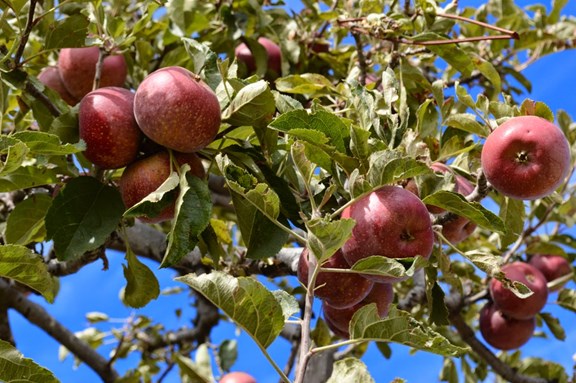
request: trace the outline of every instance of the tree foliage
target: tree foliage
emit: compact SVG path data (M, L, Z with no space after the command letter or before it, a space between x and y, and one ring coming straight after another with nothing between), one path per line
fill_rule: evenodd
M484 139L501 123L514 116L535 115L556 123L565 135L576 159L576 124L565 110L553 111L541 100L524 99L532 86L521 71L540 57L575 47L576 21L560 15L567 0L522 8L510 0L490 0L478 7L433 0L397 1L362 0L304 1L301 12L292 12L280 1L113 0L109 1L4 0L0 2L0 125L0 190L2 194L0 264L1 380L57 381L48 370L23 357L14 347L6 310L15 309L62 344L64 353L70 352L108 382L156 381L175 367L184 382L212 382L235 365L236 343L210 344L210 333L227 319L249 334L284 381L373 382L361 358L367 342L377 342L384 356L393 358L387 344L392 342L445 357L441 381L482 381L491 373L514 382L569 382L571 373L552 361L537 359L520 351L496 353L476 334L478 311L487 299L487 279L498 278L519 296L531 295L525 285L510 282L499 270L503 264L538 253L557 254L574 263L576 184L571 174L553 195L531 201L513 200L490 187L483 175L480 156ZM166 66L183 66L202 78L218 96L223 120L216 139L198 153L210 175L206 182L179 168L155 193L127 212L117 187L122 170L100 170L82 155L86 144L78 136L78 106L71 106L37 78L43 68L56 64L60 48L98 46L102 56L120 52L128 64L127 88L136 90L147 74ZM299 253L306 246L314 257L313 276L350 237L355 221L339 218L344 208L383 185L406 186L414 182L424 203L446 210L434 218L437 240L430 258L405 261L374 256L355 264L350 271L405 279L394 284L396 297L387 317L381 318L372 304L355 313L350 324L350 339L343 341L329 331L313 298L313 284L306 289L284 276L295 275ZM49 303L58 298L58 279L83 271L83 266L101 259L106 269L106 248L125 251L123 303L135 309L161 297L154 272L138 259L146 257L178 272L181 288L189 288L197 311L191 328L163 329L160 318L141 317L113 335L117 347L111 357L98 354L103 334L94 328L73 335L27 295L33 290ZM267 353L268 346L281 335L295 343L300 357L285 369ZM473 234L458 244L447 241L441 229L458 215L478 225ZM263 35L278 44L282 52L281 76L274 78L267 71L267 51L256 40ZM176 200L176 217L167 223L147 225L134 218L145 212L156 212L172 198ZM565 338L564 324L548 313L540 313L537 326L550 329L557 342ZM255 57L255 74L235 59L234 50L240 42L249 45ZM565 310L576 311L576 291L568 285L552 298ZM321 353L330 354L328 372L318 379L307 375ZM141 362L125 372L116 371L115 361L139 353ZM473 193L464 196L454 190L456 177L463 177L474 185ZM454 172L440 175L429 168L433 162L449 163ZM333 350L348 345L351 351L335 361ZM107 315L88 315L90 322L108 322ZM268 277L279 286L274 292L261 282ZM53 248L42 253L49 240ZM212 367L211 356L220 361Z

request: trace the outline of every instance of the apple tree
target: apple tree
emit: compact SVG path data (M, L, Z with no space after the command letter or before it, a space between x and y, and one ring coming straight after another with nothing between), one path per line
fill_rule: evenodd
M564 341L566 325L548 311L549 305L576 312L573 265L575 258L576 183L573 176L576 144L576 124L565 110L552 111L543 100L526 99L532 85L521 71L541 57L575 47L576 22L561 14L567 0L522 8L511 0L490 0L475 8L455 1L304 0L296 12L281 1L114 0L110 1L2 0L0 18L0 143L1 242L0 249L0 381L58 382L52 371L19 352L7 312L14 311L44 331L106 382L162 381L171 372L184 382L251 382L251 376L234 371L235 343L210 341L223 322L230 322L253 339L263 363L270 363L284 382L374 382L362 358L368 343L376 343L384 359L394 358L390 343L444 357L438 380L477 382L492 376L505 381L537 383L574 381L573 373L558 363L525 353L522 347L533 336L548 336L548 343ZM74 333L43 308L58 300L59 282L97 261L108 271L109 249L123 253L125 285L119 300L137 310L162 297L153 265L174 270L184 306L192 301L195 309L188 328L163 328L162 319L140 315L119 330L106 316L87 318L111 329L113 353L102 353L101 330ZM293 348L283 361L270 355L268 346L285 338ZM119 370L117 361L136 356L138 361L128 370Z

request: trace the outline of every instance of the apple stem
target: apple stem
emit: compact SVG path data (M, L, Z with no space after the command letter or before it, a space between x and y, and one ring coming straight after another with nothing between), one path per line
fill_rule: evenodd
M102 71L103 63L103 62L106 55L105 49L101 48L99 50L99 54L96 66L95 76L94 77L92 90L98 89L100 85Z

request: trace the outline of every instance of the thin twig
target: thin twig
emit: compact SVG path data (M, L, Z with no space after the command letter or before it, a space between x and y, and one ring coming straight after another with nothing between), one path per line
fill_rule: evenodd
M356 46L356 50L357 52L359 65L361 73L360 74L360 82L362 85L366 85L367 71L367 65L366 60L363 49L363 45L361 39L361 35L357 33L352 33Z
M28 39L34 25L34 17L37 1L38 0L30 0L28 15L26 25L23 33L17 50L14 58L14 62L17 68L19 66L25 49L28 41Z
M475 20L465 17L457 15L447 14L441 13L437 13L436 16L441 17L457 20L477 25L481 26L485 28L497 31L508 35L514 39L519 39L519 36L517 32L503 28L495 26L490 24Z

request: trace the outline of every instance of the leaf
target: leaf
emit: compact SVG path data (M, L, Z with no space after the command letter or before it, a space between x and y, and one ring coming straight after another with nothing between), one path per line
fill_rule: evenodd
M218 357L220 361L221 368L225 371L229 371L236 361L238 357L238 344L236 340L232 339L227 339L222 342L218 348Z
M291 294L283 290L275 290L271 292L282 308L282 312L284 316L285 321L289 320L293 315L300 312L300 307L298 303Z
M525 210L524 201L506 197L500 206L499 216L502 220L506 228L506 232L500 236L501 240L500 248L506 248L510 245L515 242L523 230L525 222Z
M179 187L180 179L177 172L173 171L169 176L156 190L145 197L140 201L125 211L123 215L125 217L139 217L143 216L152 218L157 216L168 206L173 203L173 192Z
M189 165L184 165L180 179L180 192L176 202L175 215L170 232L168 234L168 242L166 252L162 260L160 267L168 267L176 264L185 256L192 251L198 242L198 237L204 230L209 225L212 211L212 203L210 191L208 187L207 182L189 173Z
M350 339L356 339L371 340L379 342L393 342L406 345L413 348L434 353L445 356L458 356L465 353L466 349L453 344L446 338L425 324L416 320L410 313L397 309L395 305L391 305L388 316L383 319L378 315L376 304L372 303L363 307L354 314L350 323Z
M54 376L52 372L37 364L31 359L26 358L16 349L10 343L0 340L0 364L3 368L0 368L0 381L8 383L59 383L59 380Z
M532 115L544 118L550 122L554 123L554 115L549 106L544 103L540 101L536 101L529 99L525 99L522 103L520 107L520 111L522 115Z
M507 229L502 220L492 212L483 207L480 203L474 202L468 202L461 194L444 190L440 190L426 197L422 200L426 204L437 206L463 217L467 218L482 227L491 231L499 233L505 233Z
M0 164L0 176L4 176L14 172L21 167L29 151L27 146L19 140L11 136L0 136L0 153L1 157Z
M315 218L306 222L306 226L308 230L308 246L310 250L316 257L320 263L326 260L334 254L350 237L355 224L354 219L342 219L335 221L331 221L321 218Z
M257 125L261 122L267 122L271 119L275 111L275 102L274 97L267 83L263 79L242 88L235 96L230 103L227 109L225 109L222 115L223 121L234 126L252 126Z
M443 124L447 126L462 130L482 137L487 137L490 132L488 128L478 122L473 114L465 113L457 113L449 116L444 120Z
M8 174L0 177L0 192L7 192L16 190L25 189L56 183L59 181L56 169L51 169L29 166L22 166Z
M370 167L368 173L368 182L374 187L395 183L402 180L431 172L427 165L413 158L399 156L398 152L386 151L381 151L373 153L370 159Z
M484 272L489 276L497 275L500 271L500 266L502 261L502 257L489 253L472 250L464 253L462 255L473 263L477 267Z
M51 304L54 300L59 288L58 280L49 273L41 255L35 253L31 250L23 246L17 245L4 245L0 247L0 276L12 279L33 289L43 295Z
M540 312L538 315L540 316L548 328L556 339L563 341L566 339L566 334L564 329L557 318L548 313Z
M211 89L215 90L222 80L217 64L218 58L216 54L205 44L190 38L183 37L181 40L194 65L193 72L197 74L203 73L205 82L209 85ZM199 7L212 7L214 6L203 2L194 1L196 9L191 11L196 15L201 15ZM177 0L173 2L181 3L181 1Z
M220 271L213 271L209 274L196 275L189 274L175 279L188 285L201 294L219 308L233 321L250 335L260 347L266 348L278 337L284 326L284 321L283 305L277 301L275 295L257 280L249 277L242 277L236 278Z
M374 383L375 381L371 376L365 364L360 359L349 357L335 362L331 376L326 383Z
M65 185L54 199L46 215L45 221L48 240L53 240L57 258L61 261L66 261L78 258L87 251L94 250L103 245L110 235L116 228L121 219L124 207L120 194L116 188L103 184L94 178L86 176L81 176L71 180Z
M417 129L422 137L426 137L434 134L437 132L439 121L439 115L438 110L434 104L432 99L428 99L422 104L419 107L416 114L417 118Z
M52 203L52 199L49 195L41 193L36 193L16 205L14 209L8 217L6 224L5 237L6 243L23 245L27 245L33 242L41 242L44 240L46 233L44 221L47 212Z
M559 292L557 301L560 306L571 311L576 312L576 290L570 289L565 288Z
M495 68L493 64L479 56L477 56L472 59L472 61L475 67L486 79L491 82L494 88L494 93L499 94L501 90L501 85L502 81L499 72Z
M24 131L15 133L12 137L16 138L26 144L31 153L43 155L66 155L78 153L85 150L85 144L81 142L74 144L62 144L59 137L54 134L36 131Z
M127 282L123 296L123 302L128 306L134 308L140 308L146 306L152 300L156 299L160 293L160 289L158 281L155 275L146 265L139 261L137 257L132 250L128 248L126 254L127 265L123 265L124 276Z
M212 377L204 375L204 371L193 360L178 353L175 353L174 356L177 364L180 369L181 374L187 378L185 381L191 383L212 383L213 381Z
M427 260L421 257L413 258L401 258L395 259L377 255L366 257L356 262L351 268L351 270L371 275L398 278L402 278L412 277L415 271L424 266L427 262Z
M440 326L449 325L450 323L448 319L449 314L448 309L445 303L445 294L440 285L435 281L434 282L431 291L431 303L429 304L430 312L430 321L434 324Z
M53 49L79 47L85 46L85 42L88 32L89 21L87 17L81 14L75 14L55 21L53 25L51 25L45 40L45 49Z
M565 367L561 364L548 360L541 359L541 358L528 357L522 359L518 368L518 373L524 374L542 379L548 382L566 383L573 382L568 375Z
M275 81L276 89L281 92L285 93L305 95L311 97L324 95L335 89L329 79L319 74L313 73L305 73L301 74L291 75L280 78Z

